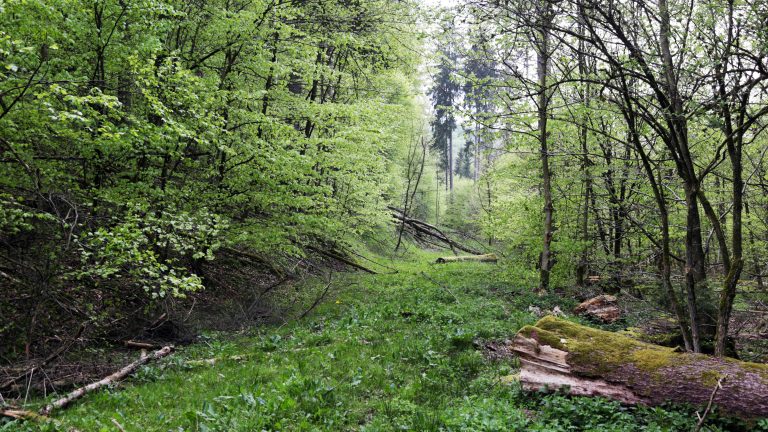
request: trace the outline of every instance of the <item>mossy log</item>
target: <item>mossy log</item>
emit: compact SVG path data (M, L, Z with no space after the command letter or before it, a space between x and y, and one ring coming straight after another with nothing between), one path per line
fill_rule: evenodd
M620 334L598 330L549 316L542 319L534 326L526 326L519 331L513 342L513 351L520 357L522 368L519 380L525 390L564 390L574 395L603 396L628 404L659 405L668 402L706 405L720 379L723 387L715 394L714 403L725 412L744 418L768 417L768 365L740 361L728 358L717 358L701 354L681 353L674 349L645 343Z
M495 263L498 261L498 257L494 254L486 254L482 255L453 256L440 257L436 261L436 263L442 264L450 262L488 262Z

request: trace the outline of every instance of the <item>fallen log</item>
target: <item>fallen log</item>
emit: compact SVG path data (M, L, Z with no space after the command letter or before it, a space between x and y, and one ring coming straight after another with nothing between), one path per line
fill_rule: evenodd
M143 354L139 359L133 362L114 373L98 381L77 389L71 392L65 396L49 404L40 410L40 415L47 416L56 409L64 408L74 401L89 393L97 390L112 383L119 381L134 372L138 367L147 363L152 360L160 359L170 354L173 350L173 346L167 346L148 355Z
M498 257L494 254L485 254L483 255L455 256L451 256L441 257L437 258L436 263L441 264L452 262L488 262L495 263L498 261Z
M644 343L623 335L591 328L549 316L542 319L534 326L526 326L519 331L513 342L513 351L519 356L521 363L520 381L525 390L565 390L573 395L602 396L627 404L639 404L655 406L668 402L685 403L702 406L707 405L709 398L724 412L744 418L768 417L768 365L744 362L728 358L718 358L700 354L674 352L675 349ZM720 381L721 387L713 397L712 390Z

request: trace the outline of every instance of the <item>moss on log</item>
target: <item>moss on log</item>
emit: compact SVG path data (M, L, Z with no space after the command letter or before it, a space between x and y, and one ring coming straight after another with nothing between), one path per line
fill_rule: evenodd
M669 402L706 405L719 378L725 378L714 402L727 412L745 418L768 417L768 365L744 362L727 358L717 358L700 354L676 352L674 348L663 347L642 342L620 334L598 330L549 316L542 319L535 325L522 328L515 337L512 350L520 357L522 366L520 380L526 390L555 390L564 389L574 395L603 396L629 404L642 404L653 406Z
M452 262L489 262L494 263L498 261L498 257L494 254L486 254L482 255L455 256L441 257L436 260L436 263L441 264Z

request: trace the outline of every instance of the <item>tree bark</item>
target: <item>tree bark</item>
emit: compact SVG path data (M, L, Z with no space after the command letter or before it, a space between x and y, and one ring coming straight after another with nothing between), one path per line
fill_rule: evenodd
M554 209L552 196L551 177L549 162L548 138L549 134L547 128L549 93L547 89L549 58L549 29L551 18L551 4L545 1L541 6L540 17L541 22L538 29L537 64L538 90L538 129L542 175L542 193L544 200L543 243L539 266L540 272L540 279L539 290L544 291L549 288L550 278L550 272L553 265L551 246L553 234L553 217Z
M592 91L590 82L584 82L584 88L580 90L580 99L584 109L579 130L579 139L581 151L581 166L583 178L583 210L580 216L580 223L581 239L583 243L580 259L576 269L577 285L583 287L589 270L589 252L591 248L590 242L589 221L590 201L592 194L592 179L590 171L591 162L589 156L589 127ZM580 15L578 26L578 32L580 36L578 54L578 72L580 77L587 77L590 69L587 64L586 55L586 44L583 40L585 35L584 24Z
M691 353L678 353L673 349L645 343L619 334L594 329L549 316L542 319L534 326L526 326L517 333L512 349L520 358L522 367L520 379L525 390L566 390L573 395L608 397L626 404L660 405L669 402L706 406L716 382L725 378L720 391L715 395L714 402L724 412L744 418L768 417L768 365L752 363Z

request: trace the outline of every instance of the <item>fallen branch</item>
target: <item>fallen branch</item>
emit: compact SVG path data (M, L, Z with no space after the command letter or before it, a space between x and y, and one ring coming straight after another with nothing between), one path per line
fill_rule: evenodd
M431 224L408 216L400 209L390 206L389 209L395 219L402 223L402 226L407 227L417 239L423 236L431 237L448 246L455 253L456 249L475 255L482 255L480 251L473 249L454 240L449 237L439 228Z
M694 430L694 432L700 432L712 408L714 400L718 392L718 391L722 389L722 384L726 377L719 378L711 394L710 398L703 414L699 415L697 411L698 421L697 425Z
M334 252L319 249L312 246L307 246L307 250L308 249L322 255L333 259L360 270L366 272L370 274L378 274L377 272L359 264L344 257Z
M244 251L230 247L224 247L220 249L220 250L233 255L253 261L264 266L273 274L279 277L284 277L285 275L283 271L274 265L266 258L262 256L257 254Z
M136 341L130 340L126 340L122 342L124 346L129 348L148 349L153 349L157 346L151 343Z
M143 355L137 360L101 380L75 390L71 392L64 397L57 400L46 406L40 410L40 414L46 416L50 415L55 409L61 409L66 407L70 404L88 393L95 391L107 385L121 380L135 371L138 367L147 363L152 360L156 360L164 357L173 352L173 346L167 346L149 355Z
M190 360L186 361L186 365L191 367L206 366L213 366L217 363L224 361L243 361L249 358L247 356L239 355L235 355L233 356L221 357L217 357L208 359L194 360Z
M120 432L126 432L123 426L114 418L111 419L112 422Z
M47 421L46 417L36 413L32 411L19 409L9 408L0 408L0 416L14 419L18 420L33 421Z
M147 331L151 331L156 329L157 328L167 320L167 313L162 313L154 322L144 329Z
M300 320L307 316L325 297L329 290L332 284L332 272L329 276L329 280L322 293L318 296L310 307L305 311L301 315L298 319Z
M427 280L431 282L447 292L452 296L457 303L459 302L459 298L454 294L452 290L438 281L430 277L430 276L423 272L421 272L420 275Z
M484 262L495 263L498 261L498 257L494 254L486 254L484 255L456 256L452 256L442 257L437 258L436 263L441 264L452 262Z

